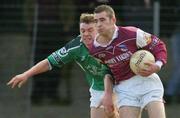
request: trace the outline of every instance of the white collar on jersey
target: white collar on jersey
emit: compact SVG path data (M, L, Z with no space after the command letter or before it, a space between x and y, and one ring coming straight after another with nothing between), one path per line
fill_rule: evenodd
M81 38L80 37L80 42L84 41L83 40L81 36L79 33L78 37L79 35Z
M112 37L111 41L106 45L103 45L97 42L97 40L96 40L99 34L97 34L95 38L93 43L95 47L101 46L102 47L107 47L110 43L111 45L111 43L114 39L118 37L118 30L119 30L117 26L115 24L115 30Z

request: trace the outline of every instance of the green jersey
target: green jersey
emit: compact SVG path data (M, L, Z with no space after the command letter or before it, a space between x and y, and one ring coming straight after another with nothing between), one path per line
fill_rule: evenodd
M88 50L85 45L81 42L81 37L79 36L74 39L66 44L65 46L58 50L54 52L49 56L48 55L48 60L52 66L60 67L67 63L74 61L82 68L85 73L87 82L93 89L98 90L104 90L104 78L105 74L110 74L110 71L107 66L103 64L99 61L90 55Z

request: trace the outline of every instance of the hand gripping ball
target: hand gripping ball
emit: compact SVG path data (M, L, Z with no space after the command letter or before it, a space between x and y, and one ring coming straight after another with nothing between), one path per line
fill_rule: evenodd
M154 62L155 64L155 59L152 53L146 50L139 50L133 54L130 59L130 67L132 71L136 74L138 74L138 72L140 68L144 69L148 67L149 66L143 63L148 62Z

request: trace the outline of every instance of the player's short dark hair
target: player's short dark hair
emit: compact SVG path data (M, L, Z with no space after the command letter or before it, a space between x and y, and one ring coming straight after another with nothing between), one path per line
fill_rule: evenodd
M84 23L88 24L91 23L95 23L94 16L94 14L84 13L82 13L80 17L80 23Z
M97 13L106 12L109 17L111 18L116 15L115 14L115 13L112 7L108 5L100 5L96 7L94 11L94 13Z

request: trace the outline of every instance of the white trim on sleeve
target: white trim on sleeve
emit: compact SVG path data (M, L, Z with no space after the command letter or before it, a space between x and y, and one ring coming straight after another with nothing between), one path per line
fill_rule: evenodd
M147 45L151 42L151 34L148 33L143 31L144 30L138 29L136 33L136 43L137 47L141 48L146 46Z
M163 62L158 60L158 61L155 62L157 66L159 66L161 68L163 64Z
M49 61L48 59L48 62L49 70L52 70L52 66Z

